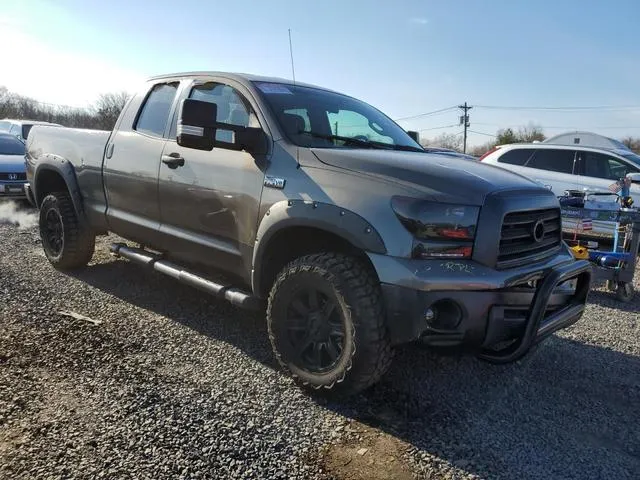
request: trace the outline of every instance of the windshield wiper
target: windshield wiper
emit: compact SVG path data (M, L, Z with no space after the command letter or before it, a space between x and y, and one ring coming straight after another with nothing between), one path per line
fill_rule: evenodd
M318 138L329 140L339 140L365 147L370 148L377 148L376 142L349 137L341 136L330 134L324 134L316 132L302 130L298 133L308 135L313 137ZM390 144L387 148L392 146Z
M369 140L358 139L358 138L342 136L330 134L326 134L310 131L301 131L298 133L309 135L318 138L329 140L339 140L343 141L367 148L388 149L406 151L424 152L422 148L405 145L397 145Z
M426 153L424 149L420 147L416 147L408 145L392 145L393 149L395 150L408 151Z

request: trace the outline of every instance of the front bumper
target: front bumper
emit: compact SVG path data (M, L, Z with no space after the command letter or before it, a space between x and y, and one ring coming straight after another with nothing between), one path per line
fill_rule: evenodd
M0 199L17 200L22 200L27 198L25 191L26 182L6 182L0 181Z
M531 347L551 334L576 322L583 314L591 280L591 264L586 261L575 261L567 250L563 249L562 253L547 261L503 271L493 270L472 261L431 261L404 259L371 254L370 258L380 278L392 343L397 345L419 339L432 346L462 346L478 353L481 358L498 363L512 362L522 357ZM437 311L436 305L455 305L457 309L457 321L447 325L439 325L427 316L428 310Z

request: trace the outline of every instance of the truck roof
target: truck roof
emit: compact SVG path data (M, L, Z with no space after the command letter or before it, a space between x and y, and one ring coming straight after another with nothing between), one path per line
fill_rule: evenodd
M187 72L179 72L168 74L159 75L148 78L148 81L158 80L158 79L205 76L219 76L243 82L264 82L277 83L315 88L327 91L334 91L330 89L316 85L278 77L263 76L245 73L214 71L191 71Z

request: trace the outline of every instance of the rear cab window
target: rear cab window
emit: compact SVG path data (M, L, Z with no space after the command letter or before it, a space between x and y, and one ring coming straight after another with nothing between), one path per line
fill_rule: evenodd
M32 124L26 124L22 126L22 135L21 133L22 138L26 140L28 137L30 131L33 126Z
M159 137L163 137L168 121L170 112L178 90L179 82L156 84L151 90L147 96L138 114L138 117L134 125L134 130L144 134Z

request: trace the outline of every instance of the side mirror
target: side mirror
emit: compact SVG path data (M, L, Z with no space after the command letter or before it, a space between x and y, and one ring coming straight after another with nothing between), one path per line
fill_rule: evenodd
M631 180L631 183L636 184L640 184L640 173L628 173L626 177Z
M192 99L184 99L180 106L177 127L177 141L178 145L189 148L211 151L215 145L217 110L217 106L215 103Z
M415 131L407 131L408 135L417 143L419 143L419 132Z

